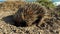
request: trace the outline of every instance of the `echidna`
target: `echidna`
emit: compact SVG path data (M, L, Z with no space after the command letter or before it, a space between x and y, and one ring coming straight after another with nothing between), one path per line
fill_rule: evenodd
M21 25L24 26L22 25L26 26L30 26L34 23L37 23L37 25L44 16L45 16L46 12L47 12L45 7L41 5L33 3L28 3L23 6L21 6L15 14L14 17L15 22L16 20L16 25L20 25L19 26Z

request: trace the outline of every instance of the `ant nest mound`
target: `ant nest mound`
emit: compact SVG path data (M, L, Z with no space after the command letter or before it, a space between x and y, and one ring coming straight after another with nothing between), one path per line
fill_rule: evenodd
M43 19L45 15L46 17L47 11L47 9L43 6L39 4L33 3L27 3L23 6L20 6L18 10L14 15L14 20L16 23L16 25L21 26L21 25L24 26L22 25L26 26L30 26L34 24L42 24L41 20L42 21L43 21L42 17Z

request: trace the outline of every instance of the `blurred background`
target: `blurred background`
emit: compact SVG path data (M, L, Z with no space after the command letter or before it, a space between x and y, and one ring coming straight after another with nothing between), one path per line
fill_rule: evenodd
M56 4L56 6L60 4L60 0L49 0L52 1L55 6ZM19 0L0 0L0 2L9 1L21 1ZM35 2L36 0L20 0L22 1L31 2ZM41 0L38 0L39 1Z

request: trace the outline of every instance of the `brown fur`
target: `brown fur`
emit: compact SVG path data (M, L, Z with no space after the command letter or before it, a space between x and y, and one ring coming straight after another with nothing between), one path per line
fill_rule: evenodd
M36 20L36 24L37 23L36 19L37 21L39 19L38 23L42 21L44 19L42 19L45 15L47 12L46 8L45 7L38 4L32 3L28 3L23 6L21 6L17 12L16 14L15 12L14 19L17 23L17 25L21 25L19 24L23 22L21 21L25 21L27 26L31 26L34 22L35 23Z

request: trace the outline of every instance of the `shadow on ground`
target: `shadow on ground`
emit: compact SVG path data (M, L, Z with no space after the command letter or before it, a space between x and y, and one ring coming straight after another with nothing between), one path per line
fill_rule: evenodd
M16 26L17 27L26 27L26 24L23 20L22 23L21 22L19 26L18 23L13 20L13 15L10 15L2 18L3 20L4 22L5 20L5 23Z

